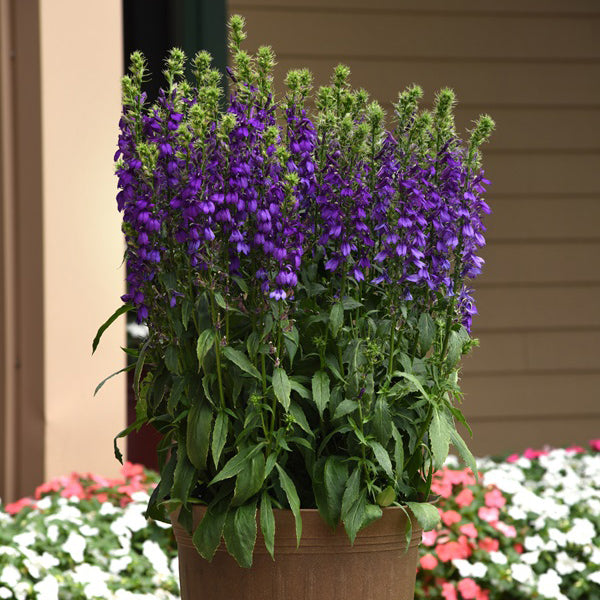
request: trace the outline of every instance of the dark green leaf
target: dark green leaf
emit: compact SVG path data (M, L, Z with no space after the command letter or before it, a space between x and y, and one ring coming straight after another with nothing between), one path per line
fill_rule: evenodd
M329 324L332 334L334 338L338 335L340 329L343 323L343 317L344 309L342 304L338 302L339 303L334 304L330 311L329 320Z
M227 549L241 567L248 568L252 565L253 551L256 541L257 532L256 513L256 501L234 508L230 508L226 515L223 533Z
M202 401L192 403L188 416L187 422L186 445L187 453L191 462L197 469L202 471L206 468L206 464L212 428L213 414L211 407L207 402Z
M317 371L312 378L312 396L321 417L323 416L323 412L328 406L330 395L330 381L328 375L323 371Z
M294 483L284 470L279 464L275 464L278 471L280 484L288 500L289 505L295 519L295 523L297 546L299 546L302 532L302 522L300 512L300 502Z
M181 502L182 504L187 505L193 488L196 483L196 470L194 466L188 458L181 440L180 439L179 448L177 454L177 464L175 469L173 485L171 491L171 499Z
M372 425L373 423L373 432L380 443L386 445L392 434L392 419L387 401L383 397L378 397L374 405Z
M395 371L393 374L394 377L401 377L411 382L414 386L422 395L425 399L430 400L430 398L428 394L425 390L420 380L414 375L410 373L405 372Z
M135 368L135 364L131 364L113 373L101 381L96 387L93 395L95 396L97 393L109 379L121 373L130 371Z
M418 320L419 342L422 355L423 355L428 351L432 344L435 336L435 323L428 313L422 312Z
M192 541L198 552L204 559L211 561L221 541L222 536L229 505L229 498L225 498L210 504L203 518L193 534Z
M230 361L240 368L243 371L251 375L261 381L261 375L257 368L251 363L245 354L229 346L225 346L222 350L223 355Z
M171 389L167 405L167 410L172 416L183 398L183 394L185 389L185 381L183 377L175 377Z
M291 330L284 332L284 342L290 361L290 365L292 364L299 346L299 336L298 331L294 325Z
M271 500L267 492L265 490L262 495L260 507L260 524L266 548L274 561L274 547L275 525L275 520Z
M277 399L282 405L287 412L290 402L291 385L285 370L280 367L274 368L272 380L273 390Z
M341 418L346 415L351 413L358 409L358 404L356 401L345 399L338 405L335 411L333 418L335 420Z
M121 452L117 444L117 440L121 438L125 437L135 430L139 430L140 427L147 422L146 418L138 420L124 429L116 435L113 441L114 453L117 460L123 465L123 457Z
M461 457L465 463L473 472L476 478L478 478L478 472L475 460L472 454L464 441L457 431L452 427L450 430L450 437L453 445L459 453Z
M219 460L227 438L229 421L226 412L219 412L216 419L214 429L213 428L211 451L215 468L218 468Z
M343 382L345 382L344 378L339 369L339 364L336 358L332 354L328 354L325 359L327 366L333 375L338 379Z
M348 466L340 457L332 455L327 458L324 468L323 477L325 490L326 510L326 521L333 527L337 526L341 517L341 511L342 501L348 478Z
M368 444L372 449L376 459L379 464L384 470L390 479L393 479L394 475L393 474L391 461L389 455L387 451L379 442L372 440L368 440Z
M312 437L314 437L314 434L310 426L302 409L296 402L292 402L289 407L289 411L292 416L294 420L300 427L303 430L307 433Z
M422 528L426 531L434 529L440 520L440 515L437 509L432 505L428 503L412 502L406 502L407 507L409 508Z
M435 468L440 469L443 465L449 452L450 435L451 427L445 415L441 413L437 408L433 410L432 419L429 428L429 438L434 461Z
M263 453L257 453L251 459L248 466L239 473L236 480L234 496L232 500L232 506L243 504L258 492L262 487L265 477L265 459Z
M223 296L220 292L216 292L215 291L214 296L215 301L219 307L225 310L228 308Z
M290 377L290 385L292 390L299 394L300 397L306 399L311 399L311 392L307 388L297 381L294 377Z
M118 308L100 327L97 332L92 344L92 355L96 350L100 340L103 334L110 325L120 316L134 309L134 306L129 303Z
M392 425L392 435L394 439L395 448L394 449L394 456L395 468L396 480L398 481L401 479L404 467L404 447L402 438L395 425Z
M233 274L232 278L237 284L242 292L246 294L248 293L248 286L245 280L241 277L234 275Z
M213 478L209 484L210 485L235 476L239 474L243 469L247 467L252 456L261 450L266 443L262 442L255 446L247 447L241 450L227 462L221 471Z
M363 306L363 304L353 298L348 297L344 297L342 301L342 303L344 310L351 310L359 308Z
M357 465L350 476L346 483L345 490L342 499L341 517L343 521L353 504L358 500L360 489L360 475L361 469L360 465Z
M461 336L457 331L452 331L450 335L446 360L447 364L452 367L456 365L460 359L462 355L463 341Z
M178 374L180 369L179 366L179 352L178 348L174 345L169 345L166 350L164 358L165 364L167 368L171 373Z
M202 367L204 359L207 354L214 344L215 340L215 332L210 329L206 329L200 334L198 338L196 347L196 351L199 367L199 372Z

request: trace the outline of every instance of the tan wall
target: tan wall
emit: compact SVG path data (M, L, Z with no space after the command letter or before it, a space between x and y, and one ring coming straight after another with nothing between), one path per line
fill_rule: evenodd
M501 2L486 0L231 0L228 11L245 15L248 23L248 47L270 44L278 55L278 81L289 68L309 66L319 85L327 81L334 65L342 61L352 68L354 85L364 87L385 104L394 100L400 88L417 81L426 89L425 103L430 103L437 88L452 86L460 99L456 119L462 129L482 112L489 112L497 122L497 131L485 154L486 173L493 182L488 198L494 212L489 221L486 271L476 285L480 314L474 330L482 345L463 365L464 408L474 428L473 448L479 453L513 451L530 445L584 443L600 434L600 197L598 171L600 144L600 4L595 0L505 0Z
M0 493L5 499L28 493L45 479L75 470L113 475L119 467L112 454L112 439L125 423L125 378L111 380L96 399L91 396L97 382L123 365L124 325L108 331L96 356L91 357L91 343L97 328L120 303L119 296L123 292L122 239L115 200L116 189L112 160L115 149L120 105L119 81L122 71L121 0L32 0L2 1L3 26L9 19L13 57L6 60L6 49L3 43L3 116L10 101L13 118L2 119L2 180L13 184L2 188L3 239L2 254L2 322L13 326L0 328L1 346L2 479ZM13 233L14 241L9 244L6 233Z

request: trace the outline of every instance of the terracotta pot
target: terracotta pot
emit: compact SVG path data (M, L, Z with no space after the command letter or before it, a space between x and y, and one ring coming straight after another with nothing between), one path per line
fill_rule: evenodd
M242 569L227 552L223 541L210 564L198 554L188 533L175 522L173 527L178 546L182 600L413 600L421 529L415 524L407 553L405 538L406 515L399 507L384 508L383 517L360 531L352 547L342 526L334 532L323 522L317 510L302 509L303 530L300 548L296 548L294 520L290 511L276 510L275 561L267 554L259 527L252 568ZM204 507L194 507L194 527L201 521Z

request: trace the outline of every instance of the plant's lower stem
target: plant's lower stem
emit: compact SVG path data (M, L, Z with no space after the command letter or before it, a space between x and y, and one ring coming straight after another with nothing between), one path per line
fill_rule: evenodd
M211 291L210 297L211 314L214 328L215 326L215 352L219 393L219 397L221 408L225 409L226 405L225 402L222 377L221 364L221 341L218 326L218 318L215 304L214 295Z

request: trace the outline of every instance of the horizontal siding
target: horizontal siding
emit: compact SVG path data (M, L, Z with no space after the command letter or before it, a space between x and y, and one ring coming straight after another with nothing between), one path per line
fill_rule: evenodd
M476 456L499 455L522 451L529 447L538 449L548 445L555 447L566 447L574 445L586 446L589 440L598 438L598 433L600 429L600 414L578 417L570 415L550 418L538 415L528 419L490 420L483 420L471 419L473 436L470 440L468 434L463 435Z
M600 285L571 285L567 286L527 287L483 288L476 291L477 306L482 318L477 321L477 327L479 332L502 329L519 330L596 327L600 327Z
M562 194L548 193L533 197L519 192L514 193L509 197L492 193L488 199L494 212L487 218L488 240L495 242L503 242L518 241L524 243L548 240L555 244L580 240L593 240L600 241L600 198L595 194L581 194L575 185L573 195L567 193Z
M562 0L505 0L500 3L496 0L453 0L451 4L446 0L280 0L234 0L228 3L230 12L258 9L269 11L283 9L304 11L308 9L314 12L334 10L350 12L373 13L383 12L389 14L413 12L426 13L441 13L451 17L457 14L490 13L501 16L515 14L523 16L530 15L537 17L541 15L553 15L557 17L572 15L593 17L600 16L600 8L596 0L576 0L569 2Z
M529 372L600 372L600 328L587 328L582 331L536 331L509 333L499 332L484 332L479 335L481 346L474 349L464 360L462 366L463 377L508 374L525 374Z
M347 60L359 57L380 61L396 60L402 58L434 58L445 62L464 58L485 61L492 59L516 59L520 58L549 60L600 59L600 52L594 20L583 20L579 17L559 19L540 15L534 22L515 16L503 19L501 29L498 25L496 16L475 16L456 13L448 17L430 13L412 14L391 14L383 18L375 12L369 12L357 19L355 14L339 11L322 14L317 17L307 9L301 12L273 9L269 11L269 41L264 41L261 23L265 16L262 10L245 9L244 13L248 27L247 46L254 51L259 45L267 43L273 47L280 58L296 57L343 56ZM570 30L577 26L578 37L570 37ZM311 43L306 45L306 37L309 30ZM510 46L505 43L507 39L511 40Z
M548 284L563 285L598 281L599 277L595 269L590 269L590 265L600 265L600 241L591 243L579 242L556 244L545 242L535 244L529 243L496 244L492 242L483 250L482 255L486 262L483 274L477 281L477 288L534 284L543 285Z
M504 374L490 376L462 375L462 388L464 393L463 412L470 418L501 418L525 416L532 417L537 415L551 416L582 414L594 414L600 417L600 372L562 373L546 373Z

